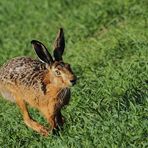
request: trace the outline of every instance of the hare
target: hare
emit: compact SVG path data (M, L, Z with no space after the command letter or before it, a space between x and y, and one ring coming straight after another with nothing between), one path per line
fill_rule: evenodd
M63 106L68 104L70 99L71 94L70 91L70 87L76 84L76 77L71 68L69 64L63 62L62 56L64 51L65 45L64 33L62 28L60 28L56 39L54 44L53 59L51 55L48 51L46 47L40 42L36 40L32 40L31 42L39 59L40 60L36 60L29 57L19 57L12 59L7 63L3 65L0 69L0 91L3 97L7 99L15 102L20 108L23 115L23 119L26 125L34 130L39 133L46 136L55 129L58 129L59 126L63 127L64 119L61 113L61 110ZM51 127L50 130L45 127L41 125L31 118L28 112L27 108L27 104L38 109L44 116L47 120Z

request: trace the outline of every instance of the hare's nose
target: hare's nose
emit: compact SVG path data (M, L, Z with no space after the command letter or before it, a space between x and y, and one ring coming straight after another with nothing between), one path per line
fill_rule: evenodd
M76 79L74 79L72 80L69 81L73 84L71 85L74 85L76 84Z

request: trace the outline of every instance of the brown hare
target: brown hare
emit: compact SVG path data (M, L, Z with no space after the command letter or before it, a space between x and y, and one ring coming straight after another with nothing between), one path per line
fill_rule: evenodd
M76 82L76 77L73 72L69 64L63 62L62 56L64 51L65 45L64 33L62 27L59 32L55 41L53 54L54 60L45 46L41 42L34 40L30 41L33 46L39 59L40 60L36 60L28 57L19 57L12 59L7 63L3 65L0 69L0 91L3 97L9 100L16 102L20 108L22 112L24 121L26 124L28 126L39 133L46 136L52 131L63 125L63 117L61 113L61 109L63 106L68 104L71 95L70 90L70 86L73 86ZM36 108L44 115L48 122L52 126L50 130L41 125L31 118L28 112L26 104Z

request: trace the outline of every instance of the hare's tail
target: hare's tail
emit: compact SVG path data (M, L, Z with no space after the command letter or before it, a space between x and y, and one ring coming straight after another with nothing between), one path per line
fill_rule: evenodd
M11 92L5 89L0 89L0 93L4 99L8 100L12 102L15 102L15 99Z

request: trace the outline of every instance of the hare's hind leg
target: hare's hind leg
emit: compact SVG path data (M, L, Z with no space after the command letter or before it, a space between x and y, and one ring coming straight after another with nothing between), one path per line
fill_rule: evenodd
M48 136L48 130L43 126L38 123L32 119L31 118L29 115L26 105L24 101L24 100L17 98L16 97L16 102L17 104L20 108L22 112L24 121L26 125L39 133L45 136Z

